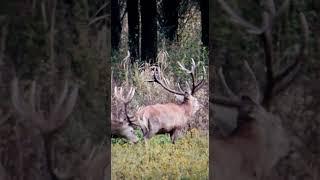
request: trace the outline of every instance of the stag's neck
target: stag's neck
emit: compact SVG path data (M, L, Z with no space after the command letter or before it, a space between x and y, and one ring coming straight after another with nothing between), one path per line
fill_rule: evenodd
M192 117L193 115L193 108L192 104L190 100L184 100L184 101L181 105L181 106L185 111L185 112L188 117Z

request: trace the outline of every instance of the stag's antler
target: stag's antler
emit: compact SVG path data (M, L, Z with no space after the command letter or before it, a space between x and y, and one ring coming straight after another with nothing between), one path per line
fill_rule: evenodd
M15 109L22 118L28 119L45 134L49 134L53 133L59 129L65 124L67 117L71 114L72 110L75 105L78 94L78 86L74 86L70 92L69 89L68 82L66 81L63 89L57 101L54 105L54 109L50 112L47 118L40 108L40 93L36 93L36 82L34 81L32 82L29 99L29 102L23 100L20 94L18 84L18 80L19 79L15 78L12 83L12 97L11 95L13 105ZM38 100L36 104L36 99Z
M219 104L232 107L236 107L240 108L242 104L242 98L235 94L228 85L225 79L222 68L219 69L219 75L218 73L221 82L224 88L228 95L227 99L226 97L214 96L213 101L215 104ZM244 65L245 67L248 71L254 81L256 90L256 93L254 101L257 103L261 102L260 101L260 90L258 82L256 77L254 73L246 61L245 60Z
M308 29L308 25L305 17L303 13L300 13L300 23L301 21L303 39L300 46L298 54L292 64L277 72L275 70L272 66L276 61L276 59L273 45L272 30L275 20L278 20L285 11L289 5L290 0L284 1L280 8L276 9L275 4L273 0L269 0L265 1L265 10L263 13L263 22L260 28L257 26L250 23L242 17L232 10L232 8L223 0L218 0L221 6L230 17L232 22L245 28L246 28L249 33L257 34L263 43L264 47L265 60L266 72L266 87L263 92L263 96L257 95L258 102L261 101L264 106L269 107L271 101L273 96L274 96L283 90L290 84L299 71L302 63L306 60L307 51L306 50L308 39L309 30ZM249 70L250 74L253 74L247 64L246 67ZM257 83L256 79L253 80Z
M132 100L135 93L135 89L134 87L130 87L130 90L128 92L126 98L123 92L123 87L117 88L119 87L115 87L114 90L114 94L117 99L124 103L125 112L127 121L131 124L132 124L131 118L132 120L133 116L128 114L128 105Z
M175 94L179 95L184 96L185 94L181 89L180 87L180 91L177 91L173 90L170 88L169 87L167 82L168 82L162 74L160 67L155 67L153 75L153 80L147 81L150 82L155 82L162 86L163 88L172 93ZM160 75L162 80L159 79Z
M196 74L196 69L198 65L199 67L200 62L196 65L193 59L192 58L192 63L191 70L187 69L182 63L178 62L178 64L182 70L189 74L190 74L192 82L192 87L189 86L188 82L186 82L187 87L188 85L188 90L189 94L193 95L195 93L201 88L204 83L204 74L201 79L200 82L196 82L197 77ZM162 74L160 67L155 67L155 70L153 76L153 80L148 81L151 82L155 82L159 84L165 89L170 92L174 94L184 96L186 95L186 91L182 90L182 89L179 83L178 84L179 91L173 90L169 87L166 79ZM203 65L203 71L205 75L205 69ZM161 78L161 79L159 78L160 76Z
M184 65L179 62L178 63L178 64L182 70L189 74L190 74L192 80L192 84L191 93L192 95L200 89L204 83L204 76L203 74L201 81L197 83L195 82L197 78L196 69L198 65L199 67L200 61L199 61L197 65L195 63L193 58L191 58L192 62L192 65L190 70L185 67ZM205 75L206 70L205 72L205 69L203 65L202 68Z

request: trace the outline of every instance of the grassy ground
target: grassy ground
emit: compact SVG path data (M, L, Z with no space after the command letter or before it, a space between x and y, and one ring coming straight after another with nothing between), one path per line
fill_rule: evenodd
M201 133L195 129L193 129L179 139L176 144L172 144L168 135L158 135L152 138L146 143L142 141L136 144L132 144L126 143L122 140L117 140L113 139L112 148L112 179L186 179L208 179L208 173L209 165L208 167L209 157L208 136Z

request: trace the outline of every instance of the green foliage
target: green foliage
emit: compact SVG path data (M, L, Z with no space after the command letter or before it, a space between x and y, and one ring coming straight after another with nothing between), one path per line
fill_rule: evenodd
M188 179L208 179L208 168L209 157L208 136L201 134L197 129L193 129L175 143L177 144L172 144L168 135L158 135L145 142L140 142L136 144L132 144L119 142L113 142L112 147L112 179Z

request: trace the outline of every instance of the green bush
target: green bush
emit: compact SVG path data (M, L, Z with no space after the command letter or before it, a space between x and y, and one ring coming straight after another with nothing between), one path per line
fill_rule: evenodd
M112 179L208 179L208 170L209 168L208 163L209 159L208 136L201 133L197 129L193 129L188 132L175 143L177 144L172 144L168 135L156 135L147 142L141 141L136 144L122 143L123 140L113 141L112 148Z

